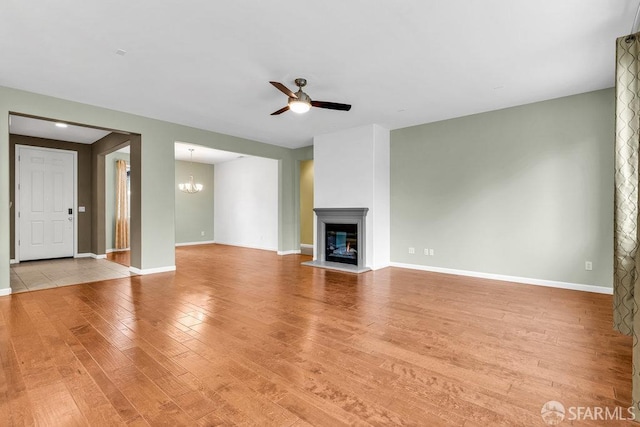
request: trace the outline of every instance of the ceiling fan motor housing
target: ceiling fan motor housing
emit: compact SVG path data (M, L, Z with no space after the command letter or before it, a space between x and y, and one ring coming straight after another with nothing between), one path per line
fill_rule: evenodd
M308 104L312 103L310 98L306 93L301 90L300 90L295 93L298 99L289 97L289 102L296 101L303 102Z

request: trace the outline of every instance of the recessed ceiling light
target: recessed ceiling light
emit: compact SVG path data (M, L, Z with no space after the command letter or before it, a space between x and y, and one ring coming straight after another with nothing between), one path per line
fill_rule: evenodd
M123 56L127 53L126 51L122 49L118 49L116 52L117 55Z
M66 128L69 126L65 123L63 123L59 122L54 125L57 127L62 128Z

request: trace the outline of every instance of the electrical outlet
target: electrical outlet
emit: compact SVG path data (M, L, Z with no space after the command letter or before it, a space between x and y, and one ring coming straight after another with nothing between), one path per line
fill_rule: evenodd
M429 255L432 256L434 255L434 249L429 249Z
M415 248L411 247L408 248L408 253L411 254L415 254Z
M426 247L424 250L424 255L428 256L429 255L429 251Z
M585 270L590 271L592 271L593 268L592 263L591 261L585 261Z
M201 231L201 236L205 236L205 231Z

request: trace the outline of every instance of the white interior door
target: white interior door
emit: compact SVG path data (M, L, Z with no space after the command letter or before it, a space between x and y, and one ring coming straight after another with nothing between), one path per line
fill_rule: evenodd
M19 256L20 261L28 260L70 257L74 256L74 165L75 153L63 150L54 150L20 146L15 148L18 159L17 193L16 198L19 203L18 209L19 234L17 235Z

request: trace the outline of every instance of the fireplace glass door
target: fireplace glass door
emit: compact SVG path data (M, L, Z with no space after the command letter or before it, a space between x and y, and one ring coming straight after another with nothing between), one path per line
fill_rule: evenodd
M357 224L326 224L325 229L326 249L325 260L328 261L358 265L358 241Z

